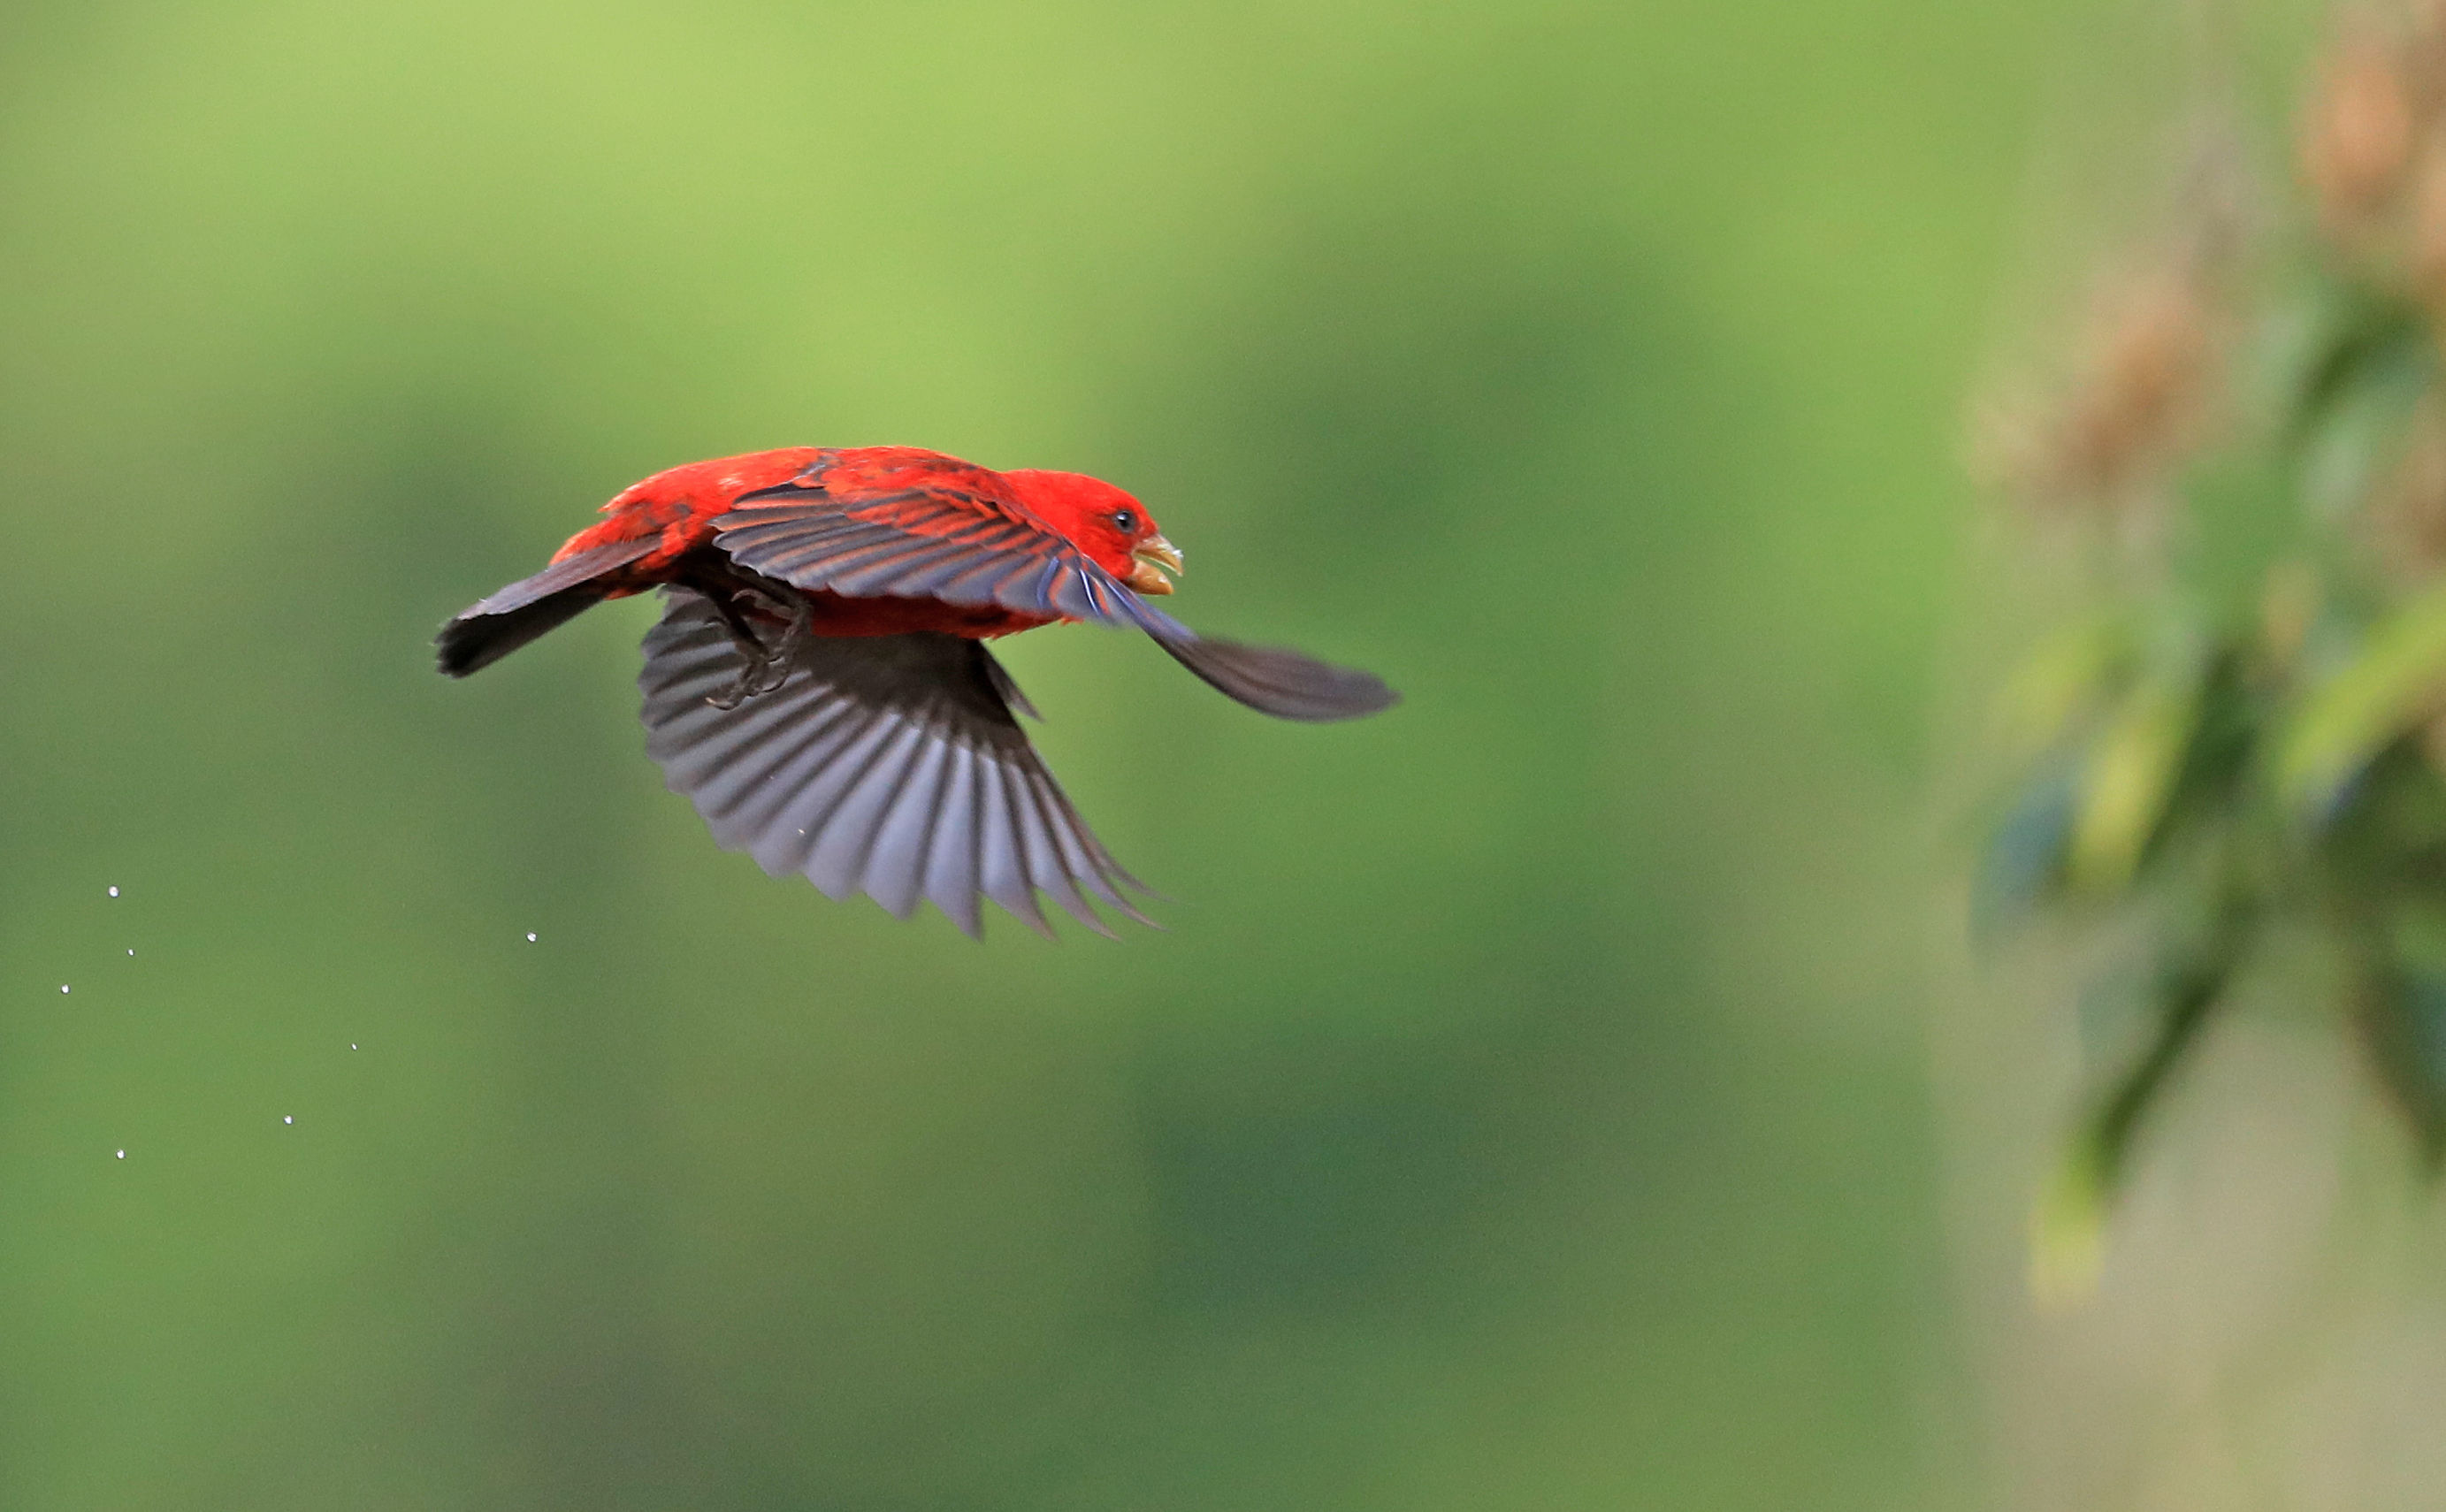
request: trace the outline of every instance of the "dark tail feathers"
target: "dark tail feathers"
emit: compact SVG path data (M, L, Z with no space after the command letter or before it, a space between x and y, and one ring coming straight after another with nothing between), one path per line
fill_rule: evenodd
M436 638L439 669L447 676L463 677L488 665L570 620L605 597L610 588L599 580L603 575L650 553L660 544L657 536L640 540L616 542L590 549L550 566L541 572L510 585L467 608L445 625Z

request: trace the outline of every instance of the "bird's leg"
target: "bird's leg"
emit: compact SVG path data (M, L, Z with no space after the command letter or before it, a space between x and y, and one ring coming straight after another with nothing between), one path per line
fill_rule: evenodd
M735 602L732 593L717 592L708 595L709 601L722 619L742 658L743 663L737 677L722 692L707 696L706 702L716 708L725 710L735 709L749 697L757 696L779 684L780 679L772 679L773 657L753 625Z
M744 590L784 620L784 630L765 653L775 662L788 663L812 633L813 607L804 595L790 590L778 592L759 587Z
M725 710L736 708L744 700L777 689L786 681L792 657L811 626L811 611L799 596L779 594L756 586L707 595L724 621L744 663L736 680L721 693L707 698L708 704ZM782 634L768 646L741 607L742 601L771 609L786 622Z

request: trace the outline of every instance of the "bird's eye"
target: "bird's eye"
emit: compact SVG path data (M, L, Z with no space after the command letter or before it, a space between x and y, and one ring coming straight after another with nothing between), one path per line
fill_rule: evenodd
M1115 513L1111 517L1112 524L1124 535L1134 534L1138 525L1138 520L1134 512L1125 509Z

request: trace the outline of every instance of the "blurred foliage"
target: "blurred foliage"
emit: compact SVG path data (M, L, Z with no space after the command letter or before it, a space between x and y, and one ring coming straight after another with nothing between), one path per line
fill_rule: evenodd
M2161 227L2099 279L2088 328L2054 376L1990 416L1990 465L2041 534L2075 542L2088 589L2068 624L2042 641L2003 693L2003 728L2027 757L2023 788L1994 830L1984 894L1990 924L2040 910L2079 925L2063 940L2142 940L2143 969L2111 966L2094 990L2134 996L2146 1031L2095 1044L2100 1085L2037 1216L2036 1281L2042 1293L2081 1294L2095 1278L2102 1213L2128 1173L2134 1140L2210 1024L2254 978L2327 995L2356 1030L2372 1074L2434 1169L2446 1156L2446 401L2437 344L2446 313L2446 8L2425 5L2350 22L2327 49L2299 117L2298 195L2245 182L2238 145L2213 133L2174 189Z
M1949 1504L1966 1433L1945 1293L1923 1002L1927 701L1963 515L1951 417L1985 324L2046 58L2093 56L2099 4L1723 3L883 4L14 0L0 10L0 416L12 587L0 607L0 1508L1878 1508ZM1409 698L1396 717L1324 732L1248 717L1123 637L1050 631L1009 647L1054 770L1120 858L1179 903L1124 944L894 923L721 853L642 754L633 680L648 605L612 605L464 685L430 670L439 621L536 562L618 487L668 463L772 445L889 441L1108 476L1139 494L1189 557L1184 619L1379 669Z

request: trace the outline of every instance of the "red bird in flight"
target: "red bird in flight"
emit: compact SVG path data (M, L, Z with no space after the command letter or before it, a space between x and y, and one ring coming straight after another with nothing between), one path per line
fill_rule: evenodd
M1378 678L1288 651L1200 637L1141 599L1169 593L1183 560L1132 495L1084 475L1029 470L1000 472L916 447L790 448L691 463L646 477L603 506L604 520L568 539L544 570L502 588L452 619L437 637L441 671L458 678L486 666L602 601L662 587L666 611L644 642L643 718L668 787L689 797L724 848L748 850L769 874L800 872L835 899L861 890L903 919L928 898L973 936L985 896L1048 936L1038 890L1095 930L1110 932L1082 891L1145 924L1123 889L1146 890L1093 837L1034 750L1012 711L1036 714L984 641L1070 620L1138 629L1226 696L1278 719L1327 722L1379 712L1399 700Z

